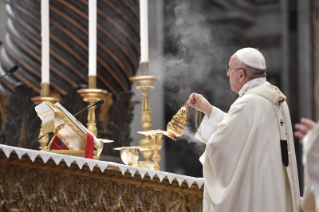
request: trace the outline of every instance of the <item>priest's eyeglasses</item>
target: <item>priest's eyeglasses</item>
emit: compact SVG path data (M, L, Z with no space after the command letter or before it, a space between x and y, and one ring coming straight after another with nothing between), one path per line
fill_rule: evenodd
M230 67L228 64L225 68L226 74L230 72L231 70L236 69L242 69L245 70L242 68L230 68Z

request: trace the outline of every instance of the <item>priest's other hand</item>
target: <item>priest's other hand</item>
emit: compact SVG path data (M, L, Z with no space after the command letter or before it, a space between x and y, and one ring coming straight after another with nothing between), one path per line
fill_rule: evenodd
M201 95L202 94L192 93L189 98L188 105L198 110L199 111L203 112L205 115L209 117L213 108L213 106L208 102L206 98L205 98Z
M300 123L295 125L294 127L296 131L294 132L294 136L298 138L301 144L302 142L303 137L307 134L307 132L317 125L317 123L309 119L305 118L301 118Z

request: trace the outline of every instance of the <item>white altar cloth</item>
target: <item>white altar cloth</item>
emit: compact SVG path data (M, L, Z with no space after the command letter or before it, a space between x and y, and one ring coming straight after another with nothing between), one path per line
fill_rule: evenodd
M0 144L0 150L2 150L8 159L13 151L18 155L19 159L21 159L23 155L27 155L33 163L36 157L40 157L46 165L46 163L51 157L57 166L63 160L69 168L72 163L76 163L81 170L84 164L88 164L87 165L92 172L94 167L99 167L102 173L107 168L118 168L124 176L126 171L131 173L132 177L138 172L143 180L146 174L152 179L156 174L159 179L161 183L166 177L171 185L174 179L176 179L180 187L183 183L187 183L188 187L191 187L195 182L200 190L204 182L203 178L198 178L170 173L168 172L158 171L130 166L113 162L101 161L92 159L88 159L79 157L65 155L28 149L11 146Z

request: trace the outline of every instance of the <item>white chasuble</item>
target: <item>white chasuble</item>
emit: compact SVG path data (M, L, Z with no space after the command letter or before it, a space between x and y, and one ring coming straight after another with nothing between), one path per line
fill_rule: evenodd
M204 185L203 212L298 212L300 194L293 136L289 111L287 104L282 101L285 97L280 91L265 80L247 91L233 103L228 113L225 113L214 107L209 118L205 116L199 129L202 135L207 141L205 152L200 159L203 165ZM288 143L287 147L289 159L289 164L287 167L282 163L280 126L285 126L283 133ZM200 136L196 135L197 139L201 140ZM278 120L278 113L282 117Z

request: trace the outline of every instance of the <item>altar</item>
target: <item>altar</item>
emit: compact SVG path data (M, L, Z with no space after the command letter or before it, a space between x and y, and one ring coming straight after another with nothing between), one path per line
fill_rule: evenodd
M202 178L197 178L160 171L134 167L112 162L102 161L77 157L15 147L4 145L0 145L0 205L1 211L155 211L202 211L203 187L204 182Z

